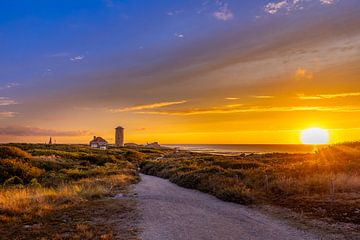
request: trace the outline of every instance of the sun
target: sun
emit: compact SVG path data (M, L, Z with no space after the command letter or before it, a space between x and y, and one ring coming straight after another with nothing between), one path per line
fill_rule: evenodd
M302 130L301 133L301 142L304 144L327 144L329 141L329 133L327 130L319 128L307 128L309 129Z

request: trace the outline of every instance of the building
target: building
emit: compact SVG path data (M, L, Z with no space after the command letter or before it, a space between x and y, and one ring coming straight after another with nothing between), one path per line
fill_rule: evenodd
M116 129L115 127L115 146L118 147L123 147L124 145L124 128L120 126L119 125Z
M107 149L108 143L108 142L101 137L97 137L95 135L92 141L90 141L90 147L95 148L103 149Z

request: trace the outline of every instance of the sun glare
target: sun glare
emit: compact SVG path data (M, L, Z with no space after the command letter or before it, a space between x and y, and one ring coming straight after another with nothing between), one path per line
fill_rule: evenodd
M301 142L304 144L327 144L329 141L329 134L327 130L319 128L310 128L301 131Z

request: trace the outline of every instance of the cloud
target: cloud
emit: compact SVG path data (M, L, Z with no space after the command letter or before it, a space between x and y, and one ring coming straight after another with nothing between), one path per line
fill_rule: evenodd
M6 118L10 118L15 116L16 113L14 112L0 112L0 119Z
M289 3L285 0L283 1L275 2L271 2L266 5L265 4L264 11L267 13L271 14L275 14L280 11L280 10L288 7L289 5Z
M284 11L287 13L292 11L301 10L305 9L308 5L306 5L312 2L317 2L321 4L322 5L330 5L334 4L336 0L280 0L282 1L269 2L269 3L265 5L264 10L267 13L273 15L278 13L282 11Z
M136 113L145 114L165 115L186 116L194 115L213 114L219 114L242 113L254 113L277 112L284 112L307 111L334 112L360 112L360 108L352 106L335 106L331 107L321 106L282 106L278 107L266 106L248 106L240 104L235 104L233 105L227 105L218 107L204 108L200 108L177 110L170 110L148 111L142 111Z
M251 98L262 99L270 99L274 98L274 96L266 95L255 95L250 97L253 97ZM238 100L241 98L235 97L229 97L225 98L225 100Z
M360 92L348 92L350 93L345 93L329 94L325 94L311 95L307 96L303 94L298 94L298 98L304 100L311 100L328 99L338 98L351 97L355 97L360 96Z
M19 84L17 83L8 83L2 86L0 86L0 90L8 89L19 86Z
M55 58L59 58L66 57L70 56L70 53L68 52L60 52L56 53L48 55L48 57Z
M222 4L218 10L219 11L215 11L213 14L214 17L219 20L226 21L230 20L234 18L234 16L233 12L229 9L228 4Z
M255 95L257 96L252 96L253 98L260 99L270 99L274 98L274 96L264 95Z
M0 106L5 106L17 104L18 103L14 100L8 98L2 97L0 97Z
M320 0L320 3L324 5L329 5L334 4L335 0Z
M183 12L182 10L176 10L172 11L166 12L166 15L171 16L175 16Z
M45 129L35 127L23 126L9 126L5 127L0 127L0 135L17 136L70 136L77 136L90 135L90 132L86 131L61 131L57 130Z
M145 105L139 105L131 107L128 107L116 109L111 109L111 112L125 112L142 110L147 109L154 109L168 106L182 104L188 102L184 100L181 101L168 102L164 102L156 103Z
M298 68L295 72L294 77L295 75L295 78L299 80L302 79L306 79L310 80L313 79L313 74L304 68Z
M174 36L180 38L184 38L184 34L179 33L175 33Z
M78 55L80 56L76 56L69 59L72 61L80 61L84 59L85 57L82 55Z

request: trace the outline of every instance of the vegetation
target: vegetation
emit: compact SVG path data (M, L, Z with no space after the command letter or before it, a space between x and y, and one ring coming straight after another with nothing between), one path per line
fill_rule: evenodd
M154 161L148 160L142 162L140 166L143 173L167 178L172 182L184 187L195 189L211 194L223 200L246 204L270 203L295 209L300 212L306 212L314 216L327 218L329 217L337 221L356 223L360 223L360 143L344 143L322 148L313 154L282 154L278 153L268 154L255 154L232 157L226 156L217 156L206 154L179 152L166 155L162 158Z
M38 231L40 237L46 236L50 239L55 238L60 234L57 228L52 228L50 222L76 212L78 221L70 220L66 222L66 231L73 229L74 234L66 237L58 237L58 239L73 239L74 235L81 239L93 239L102 236L106 239L111 239L113 235L109 226L105 228L95 228L99 225L83 224L97 214L97 209L92 212L82 207L86 205L91 208L87 203L97 204L100 209L117 212L126 209L130 214L135 208L131 202L113 203L111 198L105 198L126 191L128 185L138 181L137 163L146 157L144 153L131 149L124 148L104 150L92 149L86 146L76 145L14 144L0 146L0 237L11 238L11 233L16 231L16 236L25 236L21 239L35 238L35 235L27 235L29 231L23 226L36 226L40 224L42 228L38 227L36 231L32 229L32 233ZM103 201L103 205L99 206L99 202ZM79 235L75 232L85 232ZM110 230L105 232L100 229ZM19 234L22 230L23 235Z
M131 200L115 200L110 197L127 191L127 186L138 181L138 166L143 173L165 178L183 187L195 189L211 194L223 200L244 204L271 204L288 207L311 216L320 217L348 223L360 224L360 143L344 143L322 148L313 154L289 154L283 153L242 155L238 156L222 156L165 149L154 149L138 147L126 148L111 148L107 150L92 149L86 146L78 145L10 144L0 146L0 238L8 239L15 234L22 239L40 238L47 239L111 239L115 237L111 227L122 225L123 239L136 239L136 232L130 225L131 219L136 219L136 204ZM104 216L108 217L112 214L121 222L105 221ZM93 224L94 217L101 220ZM115 214L121 214L122 218L118 218Z

